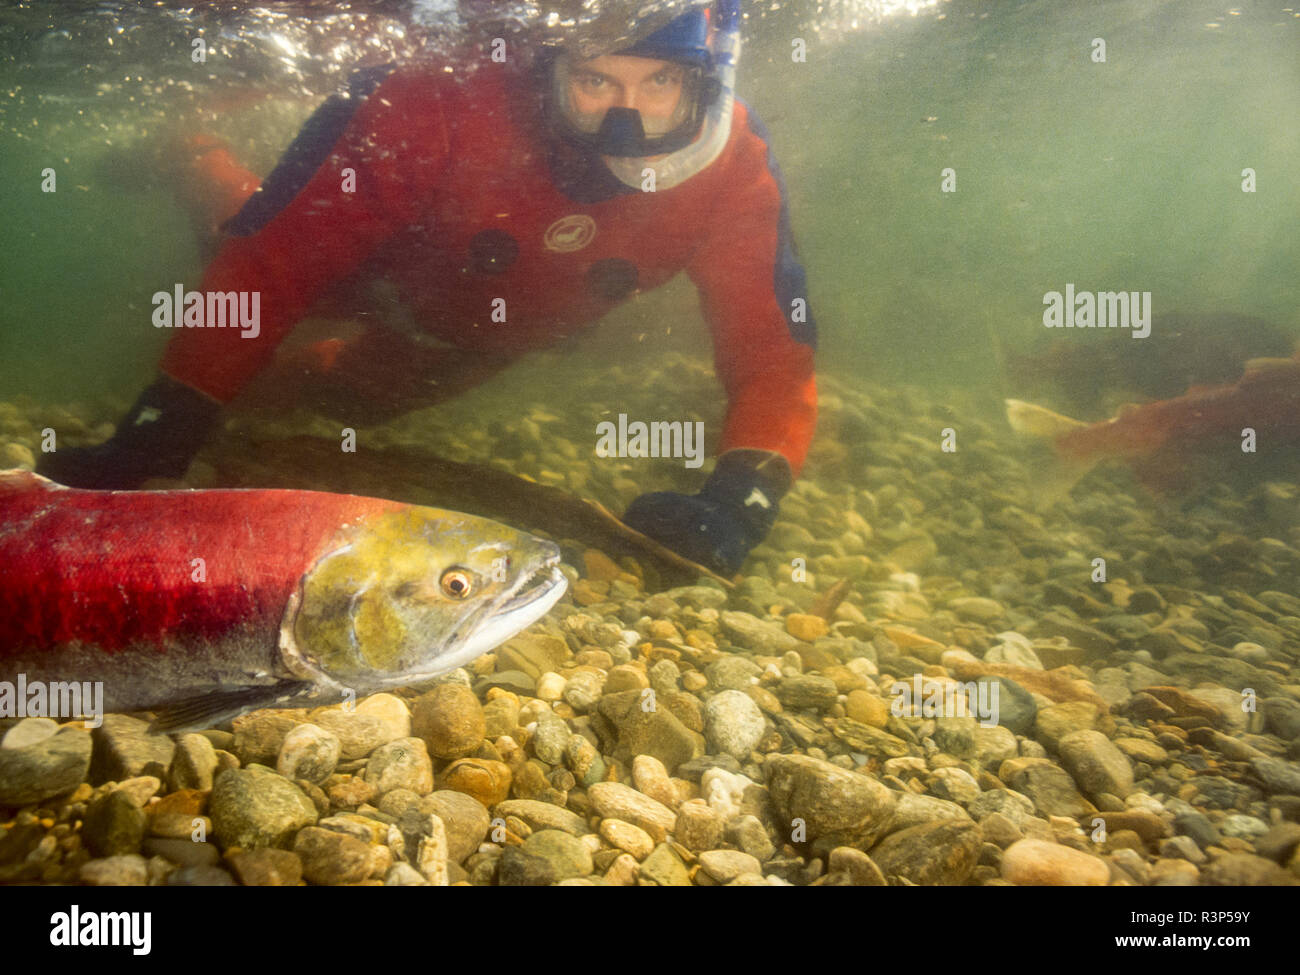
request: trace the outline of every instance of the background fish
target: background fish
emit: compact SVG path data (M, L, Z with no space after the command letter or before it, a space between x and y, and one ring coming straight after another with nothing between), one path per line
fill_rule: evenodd
M100 492L68 489L26 471L0 472L0 680L103 681L105 711L155 710L158 731L207 726L256 707L309 705L351 691L358 697L447 672L492 649L544 615L566 590L558 546L487 519L385 500L307 491L259 490Z
M1110 420L1087 424L1019 400L1006 400L1008 422L1019 433L1051 440L1066 469L1065 479L1071 483L1103 459L1117 459L1130 463L1150 487L1176 487L1186 479L1192 457L1216 450L1240 459L1244 431L1253 430L1255 452L1262 458L1294 458L1300 439L1300 358L1251 359L1237 383L1195 387L1175 398L1124 407Z

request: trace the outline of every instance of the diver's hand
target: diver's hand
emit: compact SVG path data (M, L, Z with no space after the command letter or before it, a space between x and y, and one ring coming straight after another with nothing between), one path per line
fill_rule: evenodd
M776 519L779 499L793 482L789 466L781 455L764 451L741 449L723 453L704 488L696 496L663 491L643 495L632 502L623 519L626 524L690 559L728 576L737 573L751 549L764 539Z
M221 408L218 403L201 393L166 376L161 376L141 394L108 441L91 447L58 448L41 456L35 472L67 486L103 490L126 490L138 488L144 481L154 477L177 478L183 475L217 419Z

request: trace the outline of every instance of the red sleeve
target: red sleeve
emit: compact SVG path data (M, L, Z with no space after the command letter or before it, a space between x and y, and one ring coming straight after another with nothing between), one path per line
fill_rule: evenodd
M720 449L753 448L778 452L788 460L796 477L802 468L814 431L817 409L810 314L802 326L791 325L791 299L801 298L806 312L802 270L794 262L778 176L769 165L767 146L742 115L736 122L737 135L715 164L727 167L710 215L711 235L693 257L688 272L700 291L703 310L713 335L715 367L729 401ZM791 330L802 327L808 341L798 341ZM737 114L746 111L737 103Z
M253 236L228 239L205 272L199 291L208 292L260 292L259 335L246 339L238 328L189 328L176 331L160 363L164 374L227 403L270 361L276 347L328 286L357 268L394 231L416 220L415 206L442 171L447 157L447 134L436 90L426 76L394 73L359 106L325 162L286 207ZM355 171L355 191L345 192L344 169Z

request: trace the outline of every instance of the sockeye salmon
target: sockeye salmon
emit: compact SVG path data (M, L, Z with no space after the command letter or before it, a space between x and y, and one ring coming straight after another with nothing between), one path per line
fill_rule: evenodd
M542 617L567 589L557 545L484 518L381 499L296 490L90 491L65 488L28 471L0 471L0 681L102 682L104 711L155 711L155 730L176 731L209 726L257 707L326 704L352 692L356 697L438 675L470 662Z
M1110 458L1128 461L1150 485L1168 484L1193 450L1240 445L1247 430L1254 431L1260 452L1292 447L1300 438L1300 357L1249 360L1241 378L1236 383L1194 387L1179 397L1126 407L1110 420L1087 424L1019 400L1006 400L1008 422L1018 432L1050 440L1074 479L1099 461Z

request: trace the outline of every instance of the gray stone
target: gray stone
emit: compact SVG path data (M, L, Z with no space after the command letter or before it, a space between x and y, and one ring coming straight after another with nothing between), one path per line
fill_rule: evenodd
M510 799L497 805L492 812L499 817L516 816L534 830L549 829L559 829L579 837L589 831L583 818L560 806L536 800L524 799Z
M1046 759L1018 759L1004 764L1020 763L1013 774L1004 780L1009 786L1030 798L1033 802L1037 811L1043 814L1067 817L1076 819L1096 812L1095 807L1080 795L1071 776L1063 769Z
M707 666L705 672L711 686L720 690L743 690L754 683L754 679L762 673L761 668L748 658L733 654L725 654Z
M343 761L350 761L366 757L377 748L393 740L391 736L395 730L392 722L377 715L335 708L315 710L311 716L311 723L337 736L340 743L340 756Z
M142 843L141 850L147 856L159 856L182 867L213 866L219 863L221 858L220 853L215 844L207 842L195 842L189 839L179 839L156 837L146 837Z
M746 759L763 735L765 723L762 713L751 697L741 690L724 690L711 698L705 706L706 738L713 750L734 756L738 759Z
M149 733L147 722L119 714L106 714L100 727L93 730L94 750L90 773L91 782L117 781L146 774L164 778L171 763L175 745L167 735Z
M594 868L590 851L582 841L568 833L557 830L543 830L533 834L524 842L522 849L527 854L540 857L548 863L555 881L591 875Z
M316 807L306 795L294 785L265 767L254 765L244 769L225 770L217 775L209 804L209 812L217 838L223 847L236 846L247 849L285 845L297 831L315 823L318 817Z
M799 650L803 644L777 624L765 621L749 613L727 610L720 612L719 622L724 633L739 647L763 654L781 655L790 650Z
M16 807L42 801L72 790L84 781L92 761L92 735L81 729L69 727L40 738L29 731L20 732L12 741L30 743L16 747L9 747L7 734L5 747L0 747L0 805ZM27 719L9 730L11 734L25 724L35 719Z
M540 710L537 716L537 727L532 742L534 753L538 759L549 765L558 766L563 764L564 755L572 734L566 722L549 710Z
M980 828L973 822L948 820L913 827L892 833L870 850L871 859L887 878L897 876L921 886L950 886L963 884L977 864L982 838Z
M372 753L366 766L365 781L382 794L393 789L406 789L421 795L431 792L434 784L432 763L424 740L418 737L411 737L396 740L380 746Z
M228 871L215 865L198 865L182 867L169 873L166 880L166 886L237 886L235 879Z
M101 857L111 857L139 852L145 831L146 823L145 813L136 802L121 790L116 790L90 803L87 808L82 834L85 844L93 855Z
M659 886L691 886L686 866L669 845L662 842L639 866L639 877L647 884Z
M833 681L828 678L815 675L801 675L794 677L787 677L775 685L774 692L784 707L797 709L804 708L824 711L836 702L838 691Z
M1028 735L1032 730L1038 709L1036 701L1030 692L1010 678L986 675L976 678L975 683L979 685L997 685L997 723L1017 735ZM992 691L985 691L982 687L977 691L978 699L987 699L992 703Z
M1254 758L1250 764L1254 768L1270 794L1279 793L1294 795L1300 795L1300 768L1296 764L1270 757Z
M148 881L148 867L145 858L137 853L89 860L81 866L79 873L82 882L96 886L145 886Z
M797 819L804 823L807 839L817 849L831 850L836 846L851 846L865 850L887 829L894 812L897 797L878 781L809 756L772 754L766 757L764 768L769 794L778 824L778 834L795 829Z
M323 783L335 771L341 755L341 741L337 735L313 723L304 723L295 727L285 736L276 761L276 770L288 779L304 779L315 784Z
M208 790L212 788L218 761L215 748L209 738L203 735L190 733L182 735L177 739L173 756L167 775L168 786L171 791L186 789Z
M1274 734L1286 741L1293 741L1300 737L1300 703L1289 698L1271 697L1262 700L1262 707L1267 729Z
M420 800L419 807L422 812L436 814L443 822L446 833L447 857L451 863L460 863L476 850L486 836L491 824L491 817L485 807L474 797L451 790L439 790Z
M1133 771L1128 759L1105 735L1097 731L1083 730L1069 733L1060 739L1058 747L1063 763L1085 794L1095 798L1104 792L1123 798L1134 790Z

